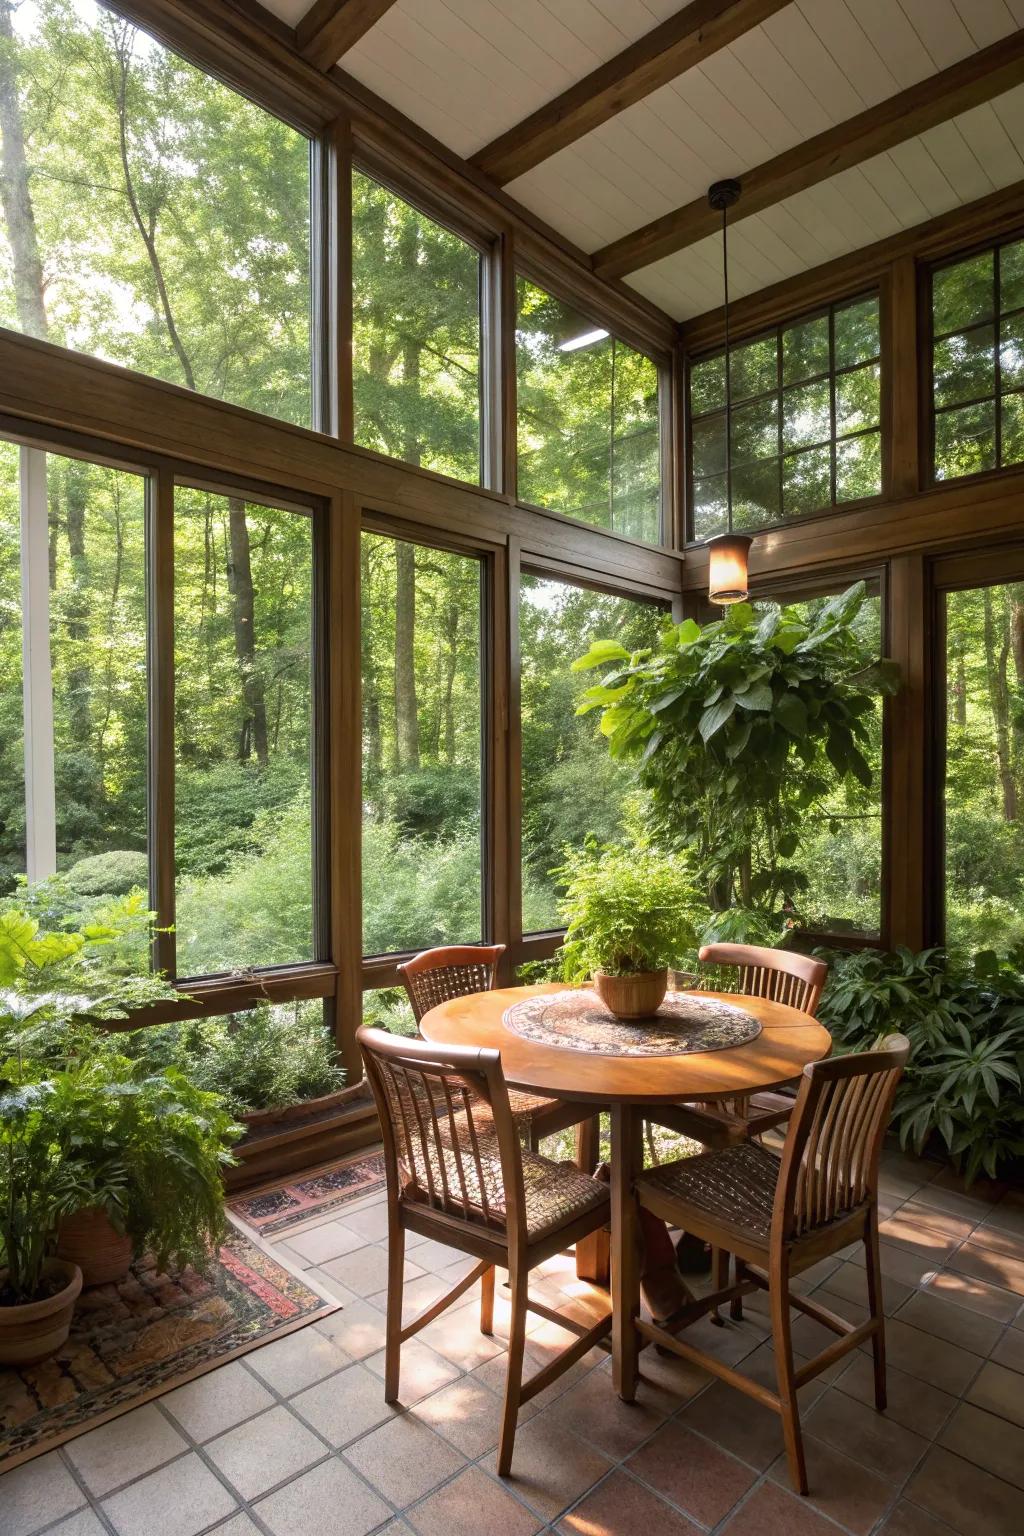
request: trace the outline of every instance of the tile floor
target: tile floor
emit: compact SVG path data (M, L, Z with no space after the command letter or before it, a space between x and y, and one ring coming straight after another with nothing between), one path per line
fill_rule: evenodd
M967 1194L937 1166L886 1153L883 1226L890 1369L888 1413L873 1411L870 1358L859 1352L802 1389L812 1495L799 1500L789 1490L777 1421L768 1411L683 1363L646 1352L638 1404L623 1406L612 1393L607 1357L597 1350L523 1410L511 1480L497 1480L494 1459L504 1368L501 1307L493 1340L480 1336L473 1293L403 1351L402 1407L392 1411L382 1400L385 1211L371 1196L280 1244L280 1250L342 1301L341 1312L200 1379L0 1478L1 1536L204 1536L410 1536L626 1536L693 1536L705 1530L728 1536L983 1536L1020 1536L1024 1529L1024 1193L979 1189ZM742 1324L696 1326L703 1343L747 1372L771 1382L772 1356L760 1297ZM407 1268L409 1305L419 1311L463 1273L464 1261L440 1244L411 1240ZM864 1271L855 1254L825 1262L803 1280L825 1304L855 1319L863 1315ZM590 1289L576 1283L571 1260L559 1257L536 1274L536 1290L550 1304L580 1313ZM536 1318L527 1353L536 1366L569 1336ZM825 1340L820 1326L803 1317L794 1325L797 1350L812 1352Z

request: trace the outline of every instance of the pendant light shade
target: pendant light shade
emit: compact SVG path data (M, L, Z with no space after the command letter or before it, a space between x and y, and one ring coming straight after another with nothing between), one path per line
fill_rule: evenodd
M748 594L748 554L753 539L748 535L732 532L714 537L707 541L706 547L709 555L709 600L722 606L744 601Z
M722 237L725 345L724 350L725 436L726 481L728 532L711 538L706 545L709 557L709 601L722 606L744 601L748 594L748 556L752 541L751 536L733 531L732 516L732 475L731 440L732 392L730 347L727 224L728 211L738 200L741 188L738 181L730 179L714 183L708 190L708 205L722 215Z

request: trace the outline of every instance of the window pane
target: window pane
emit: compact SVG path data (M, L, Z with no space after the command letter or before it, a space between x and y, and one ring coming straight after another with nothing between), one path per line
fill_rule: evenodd
M827 314L816 318L791 327L784 331L782 340L783 352L783 383L789 385L829 372L829 322Z
M783 512L786 517L814 512L831 504L831 450L828 445L787 456L783 461Z
M984 326L965 333L957 333L935 343L933 371L935 405L939 408L993 394L995 389L994 329L990 326Z
M176 837L177 883L177 969L184 976L299 962L314 959L310 799L313 528L311 517L203 491L178 488L175 509Z
M541 931L558 925L556 882L550 872L560 863L564 847L580 847L590 833L606 842L618 837L638 794L634 770L612 760L597 727L597 715L575 716L576 704L596 675L572 673L570 664L587 650L592 639L613 638L631 651L655 644L662 614L654 605L589 591L564 582L525 575L520 590L523 835L523 932Z
M999 249L1000 307L1003 313L1024 307L1024 241L1018 241Z
M406 462L468 481L480 481L480 257L473 247L376 182L358 172L353 175L353 319L355 439L358 444Z
M695 363L690 367L690 401L692 414L697 415L724 407L725 401L725 381L724 358L721 354Z
M734 467L778 453L778 430L779 400L774 395L732 410L732 458Z
M518 394L518 493L521 501L556 509L592 524L656 544L660 536L660 453L657 367L650 359L624 345L564 303L520 277L518 281L517 360Z
M694 423L692 437L693 475L698 478L724 473L726 466L725 420L724 413Z
M20 195L5 199L0 235L0 317L5 325L283 419L308 425L311 419L309 143L303 136L160 45L151 36L92 1L25 0L3 8L0 35L13 26L10 57L16 94L5 127L5 169Z
M777 385L777 340L775 335L732 348L730 370L732 397L734 403L775 389Z
M834 313L835 351L835 368L841 369L855 366L878 356L880 351L879 309L877 298L872 297L854 304L837 308Z
M872 785L867 789L851 778L833 784L827 798L809 817L800 852L800 870L808 882L800 903L801 922L815 932L877 936L880 930L882 839L882 701L877 699L867 721L871 739L866 755L872 771ZM881 654L881 603L878 594L866 599L856 623L876 656ZM794 605L808 619L827 600L825 596Z
M935 416L935 474L937 479L953 478L995 468L996 462L994 403L990 401L940 413Z
M988 320L994 315L994 254L990 251L933 272L933 330L936 335L965 328L976 323Z
M1024 384L1024 312L1001 322L1000 331L1000 367L1002 388L1013 388Z
M694 539L703 540L726 530L728 521L728 505L725 475L693 482L692 530Z
M880 368L877 363L836 377L835 387L836 435L841 436L877 425L880 418Z
M108 467L2 444L0 450L0 890L11 891L15 875L27 873L26 812L31 805L37 877L58 876L45 898L47 911L73 921L131 890L147 891L147 743L145 483L141 477ZM30 687L52 700L52 733L35 738L32 793L26 798L22 642L23 616L30 623L38 601L50 646L32 650ZM22 494L29 520L42 519L47 535L21 567ZM20 458L35 461L32 489L20 479ZM29 566L41 552L44 569L30 573Z
M392 953L444 944L476 942L482 937L481 808L481 569L479 560L372 533L362 534L363 844L363 947L366 954Z
M779 459L773 458L733 468L732 480L734 525L739 528L753 528L763 524L777 521L780 515Z
M1024 395L1017 393L1005 397L1000 401L1001 419L1001 437L1002 463L1008 465L1024 462Z
M881 490L881 470L880 435L877 431L840 441L836 447L836 501L841 502L879 495Z
M828 440L831 435L831 405L829 381L825 379L794 389L787 390L783 396L783 448L787 449Z
M1017 583L946 593L946 639L947 747L945 769L945 905L947 942L969 954L991 947L1004 957L1024 944L1024 839L1019 811L1022 791L1022 724L1018 707L1021 662L1019 640L1024 622L1024 586Z

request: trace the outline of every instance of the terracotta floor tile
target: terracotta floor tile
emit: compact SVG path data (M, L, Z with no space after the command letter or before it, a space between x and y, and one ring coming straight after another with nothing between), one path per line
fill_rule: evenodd
M865 1269L856 1263L848 1262L843 1264L825 1280L819 1290L866 1308L867 1304L867 1283ZM883 1307L887 1314L894 1313L915 1291L914 1287L899 1281L888 1275L883 1275Z
M988 1360L966 1394L967 1401L1024 1428L1024 1375L993 1360Z
M407 1408L461 1375L458 1367L417 1338L412 1338L401 1347L399 1381L399 1402ZM383 1382L385 1362L384 1351L367 1357L366 1367Z
M994 1223L986 1223L976 1228L971 1237L972 1243L1015 1260L1024 1262L1024 1233L1009 1231ZM996 1207L997 1214L1002 1207Z
M1020 1305L1020 1298L1011 1291L990 1284L985 1281L947 1269L940 1272L931 1279L926 1288L930 1292L963 1307L1005 1323L1014 1318Z
M253 1499L316 1463L328 1454L323 1442L282 1405L240 1425L208 1443L204 1452L244 1499Z
M612 1462L592 1446L588 1445L553 1420L548 1409L517 1430L509 1487L546 1521L554 1521L612 1468ZM487 1467L493 1471L493 1460L488 1458Z
M351 1359L335 1341L311 1327L306 1327L253 1351L247 1361L247 1366L274 1391L283 1397L288 1397L341 1370L351 1363Z
M1021 1495L1018 1489L945 1449L935 1447L905 1489L906 1498L949 1524L962 1536L1021 1536Z
M344 1304L342 1310L314 1325L317 1331L334 1340L348 1357L361 1360L383 1348L385 1337L384 1316L365 1302L356 1298Z
M886 1413L882 1413L836 1388L830 1388L804 1416L804 1426L807 1433L828 1443L883 1477L899 1483L909 1475L929 1446L928 1439L900 1424Z
M1024 1375L1024 1333L1017 1329L1011 1328L1005 1331L997 1346L993 1349L991 1358L1000 1365Z
M889 1363L887 1370L887 1418L930 1440L938 1435L956 1404L956 1397L905 1373ZM874 1378L871 1358L858 1352L836 1381L837 1388L874 1410Z
M1011 1233L1024 1237L1024 1201L1020 1198L1020 1190L1010 1190L992 1211L989 1219L991 1224Z
M291 1238L285 1246L298 1256L305 1265L320 1265L366 1244L369 1238L339 1220L331 1220L309 1229Z
M806 1499L792 1494L775 1483L767 1482L758 1487L723 1526L721 1536L836 1536L836 1526L816 1511Z
M896 1485L864 1467L860 1462L842 1454L831 1446L805 1432L804 1438L809 1488L808 1503L858 1536L865 1536L878 1521L894 1496ZM786 1489L791 1488L785 1456L778 1459L769 1470L770 1479Z
M930 1335L895 1318L887 1319L885 1334L888 1361L898 1368L956 1396L961 1395L980 1367L980 1357L952 1344L944 1343L939 1348ZM867 1354L871 1346L869 1341L860 1347Z
M987 1355L1001 1336L1003 1329L1002 1323L966 1309L928 1291L916 1291L898 1311L898 1318L932 1335L935 1339L949 1342L982 1356Z
M726 1515L756 1480L752 1469L693 1431L679 1420L673 1420L626 1463L627 1469L649 1484L703 1525L714 1526Z
M901 1500L879 1529L878 1536L949 1536L950 1527L908 1500Z
M275 1536L336 1536L342 1529L346 1536L364 1536L388 1518L391 1510L345 1463L331 1458L253 1506L255 1512Z
M966 1402L960 1404L940 1437L940 1445L1024 1490L1024 1428ZM1024 1516L1024 1499L1020 1507Z
M623 1403L614 1389L610 1373L598 1370L591 1373L554 1403L549 1411L552 1419L579 1435L615 1460L624 1459L649 1437L679 1406L679 1398L663 1386L641 1379L635 1402Z
M900 1227L905 1224L939 1234L944 1239L958 1243L968 1238L989 1211L990 1207L978 1205L959 1211L944 1209L928 1202L926 1190L921 1192L925 1198L914 1197L903 1204L893 1218L888 1218L883 1225L887 1225L889 1219L898 1220Z
M914 1204L949 1212L973 1221L977 1224L987 1219L993 1209L991 1201L985 1200L966 1192L958 1192L945 1188L933 1181L913 1195Z
M717 1382L689 1405L678 1418L677 1422L700 1433L759 1471L765 1471L778 1456L783 1447L781 1420L773 1411L724 1382Z
M928 1260L933 1268L939 1268L964 1238L968 1235L957 1218L949 1217L949 1222L955 1229L955 1233L939 1230L940 1224L935 1216L929 1224L913 1217L914 1202L910 1201L901 1206L897 1212L880 1224L880 1234L885 1241L906 1249Z
M393 1419L355 1443L344 1452L344 1458L391 1504L400 1508L422 1498L441 1483L446 1481L465 1464L464 1458L450 1445L412 1415L406 1414Z
M794 1350L806 1358L811 1359L835 1342L836 1336L834 1332L806 1315L801 1315L793 1325L791 1331ZM868 1318L867 1308L830 1292L825 1284L815 1294L815 1298L820 1304L851 1323L858 1324Z
M973 1199L991 1206L1000 1202L1006 1194L1006 1185L983 1177L976 1179L968 1185L965 1179L950 1166L946 1164L931 1182L931 1187L949 1190L962 1195L970 1195Z
M388 1254L385 1246L367 1244L319 1266L324 1273L338 1281L359 1296L367 1296L386 1287L388 1280ZM404 1279L409 1281L423 1274L424 1269L407 1257L404 1266Z
M940 1247L938 1251L925 1246L914 1248L908 1243L891 1241L884 1239L880 1242L880 1266L884 1277L911 1287L918 1287L938 1272L954 1249L954 1245L943 1245L939 1238ZM861 1268L864 1264L863 1246L859 1245L851 1260Z
M483 1531L489 1536L533 1536L540 1528L540 1519L494 1480L477 1467L470 1467L407 1512L408 1522L420 1536L479 1536Z
M561 1536L640 1536L698 1536L698 1528L651 1491L622 1471L616 1470L559 1523L557 1530Z
M312 1386L291 1399L289 1406L307 1422L335 1448L345 1445L396 1414L397 1409L385 1403L382 1381L362 1364L356 1363L337 1374Z
M497 1445L503 1409L502 1397L482 1384L474 1375L460 1378L438 1392L420 1401L411 1412L453 1444L466 1456L475 1460ZM532 1401L520 1409L519 1426L523 1426L538 1410Z
M410 1323L451 1288L438 1274L425 1273L412 1280L406 1281L403 1287L403 1323ZM385 1286L366 1295L364 1299L382 1315L387 1311L387 1288Z
M1019 1296L1024 1295L1024 1261L1001 1254L970 1241L957 1250L949 1262L949 1267L960 1273L969 1275L1015 1293Z
M418 1337L424 1343L466 1372L503 1351L504 1344L501 1338L483 1334L480 1329L480 1308L478 1300L467 1305L455 1306L426 1327Z

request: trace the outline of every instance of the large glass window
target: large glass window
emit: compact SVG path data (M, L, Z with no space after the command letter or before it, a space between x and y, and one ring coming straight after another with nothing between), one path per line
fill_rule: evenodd
M362 536L363 880L363 946L368 955L423 949L437 944L479 941L482 935L481 819L482 780L481 635L481 565L478 559L366 531Z
M521 277L517 283L518 494L521 501L557 510L594 525L656 544L660 537L659 370L650 359L627 346L568 305Z
M1024 669L1024 583L1011 583L946 593L946 750L944 796L945 834L945 911L947 943L970 952L992 947L1004 956L1024 953Z
M353 175L353 342L355 442L400 460L476 483L481 479L481 406L480 257L477 250L375 181L358 172Z
M311 819L311 629L313 577L313 525L310 516L195 489L178 488L175 510L175 628L177 971L186 976L299 962L313 958Z
M840 305L731 348L731 484L733 525L740 529L757 528L881 493L879 311L877 295ZM700 541L727 530L729 493L726 454L725 354L720 351L692 363L689 376L691 483L691 537Z
M796 911L801 925L815 933L877 937L881 929L882 830L882 759L883 701L878 697L866 722L871 738L865 753L872 775L871 786L863 786L851 777L840 783L832 776L826 797L805 815L801 845L795 864L806 881ZM870 590L857 619L857 628L872 655L882 656L882 607L879 592ZM792 604L809 621L833 593Z
M1016 241L932 271L932 368L934 419L934 474L940 480L973 474L1024 461L1024 241Z
M303 136L161 46L146 33L93 0L24 0L0 5L0 118L4 171L0 226L0 324L289 421L310 425L310 145Z
M571 672L571 664L597 638L615 638L631 651L654 645L663 614L656 605L593 591L559 580L524 574L520 588L521 715L522 727L522 901L524 933L541 931L558 926L557 884L552 875L566 846L580 847L590 833L605 842L619 837L639 795L634 767L613 761L598 730L595 714L577 718L575 709L593 676Z
M4 443L0 445L0 893L10 893L18 876L50 881L47 910L68 915L85 911L92 902L147 888L147 747L145 483L139 476L112 468Z

